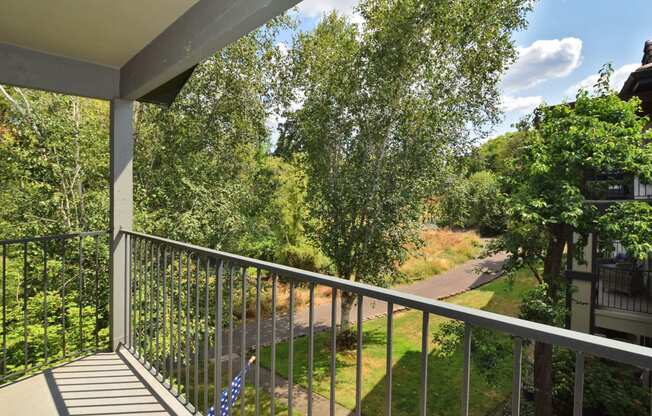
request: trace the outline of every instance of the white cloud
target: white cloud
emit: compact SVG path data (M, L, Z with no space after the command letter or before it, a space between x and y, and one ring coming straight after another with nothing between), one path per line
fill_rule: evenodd
M518 97L507 95L503 95L502 100L501 107L503 111L507 113L512 112L523 114L530 112L533 110L543 102L543 97L539 96L530 96Z
M318 17L325 13L327 13L334 9L343 14L351 16L354 8L357 4L359 0L303 0L298 6L299 12L305 16L314 17Z
M622 66L614 70L610 80L610 87L618 91L621 89L630 73L632 72L641 65L637 63L630 63ZM564 92L571 97L575 97L579 89L582 88L591 91L599 78L599 74L594 74L585 78L579 82L572 85Z
M566 77L581 64L582 40L574 37L568 37L563 39L539 40L526 47L518 47L518 59L509 69L505 75L502 85L507 92L531 87L548 79Z

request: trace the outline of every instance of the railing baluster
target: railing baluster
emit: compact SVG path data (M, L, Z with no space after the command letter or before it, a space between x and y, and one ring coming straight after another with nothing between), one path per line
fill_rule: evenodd
M514 360L513 377L512 402L512 416L520 416L520 408L522 384L522 351L523 341L519 338L514 338L513 356Z
M330 415L334 416L335 414L336 374L336 364L337 342L337 288L332 288L331 311L331 351L330 374L330 388L329 405Z
M175 353L176 355L174 340L175 319L174 314L174 275L175 255L175 251L172 246L170 249L170 273L169 271L170 278L169 297L170 295L169 310L169 335L170 339L169 344L169 361L168 376L171 389L173 386Z
M289 340L288 383L288 415L292 416L293 406L293 388L294 390L293 382L294 348L294 308L295 298L294 281L291 279L289 289L290 291L289 296Z
M162 359L160 353L160 322L161 315L160 311L161 293L161 268L160 264L161 256L161 248L158 243L156 246L156 263L155 267L156 271L156 285L155 303L156 307L155 314L155 324L154 328L156 337L155 342L155 351L156 373L157 377L161 372L161 363Z
M161 371L161 379L164 383L166 378L169 375L167 362L168 358L166 349L167 347L167 293L167 246L164 245L162 249L163 258L162 261L162 326L162 334L161 357L162 362Z
M142 338L143 336L142 330L143 326L142 324L143 320L143 308L142 310L143 302L143 252L145 240L139 239L136 252L137 254L137 291L136 324L136 346L135 351L138 358L142 358L141 353L143 342Z
M233 357L234 338L233 334L234 330L234 310L233 293L235 288L234 283L234 276L235 272L234 265L231 263L229 270L229 296L228 300L229 316L229 327L228 348L229 350L227 370L228 369L227 391L228 403L228 414L232 415L232 390L233 368L233 362L232 355Z
M247 278L247 272L246 267L241 268L242 280L242 294L241 317L241 346L240 351L241 365L240 369L243 371L247 362L246 353L247 352L246 345L246 306ZM244 390L246 383L246 378L243 374L242 383L242 392L240 395L240 415L244 416L245 412L245 397Z
M261 342L261 273L260 269L257 269L256 278L256 350L257 358L255 364L256 367L255 372L255 416L260 416L260 376Z
M149 272L147 276L148 286L148 296L147 307L149 316L147 321L148 335L148 361L151 370L154 365L155 367L156 358L154 357L155 343L155 334L156 328L154 305L155 302L154 297L154 293L156 283L155 274L154 241L150 242L150 251L148 256Z
M357 327L357 338L356 361L356 415L359 416L362 414L362 361L363 335L363 313L364 299L362 295L358 295L357 300L357 319L356 323Z
M24 243L23 250L23 317L24 343L24 371L27 371L28 367L28 331L27 326L28 312L27 314L28 308L27 309L28 299L28 243Z
M469 323L465 323L464 331L463 358L463 364L461 396L461 416L468 416L469 412L469 403L471 360L471 343L472 331Z
M2 381L6 377L7 347L7 319L6 315L7 303L7 290L6 267L7 249L7 245L3 243L2 266L2 310L3 328L2 347L3 351L2 372Z
M391 416L392 412L392 373L393 365L392 361L393 343L393 303L388 301L387 306L387 342L386 349L387 347L386 358L386 406L385 413L387 416Z
M99 288L99 237L95 235L94 239L95 245L95 279L94 283L95 303L95 350L96 354L99 350L99 313L100 305L99 301L100 297Z
M83 306L84 276L84 271L83 264L84 260L83 251L83 237L79 236L79 298L78 302L79 312L79 326L80 348L80 353L84 353L84 344L83 321Z
M48 349L48 307L47 296L49 288L48 287L48 243L44 241L43 248L44 256L43 275L44 279L43 283L44 291L44 301L43 305L44 309L44 359L46 366L49 362Z
M186 319L185 342L185 384L184 389L186 404L190 404L190 393L189 389L190 385L190 330L191 321L190 314L191 290L191 261L192 253L188 252L186 256L186 313L185 315Z
M314 359L314 308L315 298L314 294L315 288L315 284L311 282L309 292L309 317L308 340L308 375L307 373L308 381L308 393L307 412L308 416L312 416L313 408L313 393Z
M580 351L576 351L575 375L573 404L573 416L581 416L583 411L583 404L584 382L584 354Z
M179 396L181 395L182 375L182 345L181 336L182 304L182 260L183 252L179 249L177 276L177 324L177 389Z
M62 342L62 358L65 358L67 355L66 332L66 292L65 288L66 284L65 274L66 262L66 241L64 238L62 241L62 250L61 255L62 259L61 274L61 296L62 300L61 305L61 312L62 330L61 334Z
M193 365L194 385L193 389L194 393L194 405L196 409L199 408L199 392L198 388L199 380L199 317L200 304L199 297L200 294L199 289L199 278L200 258L198 254L196 257L195 280L195 307L194 314L195 318L194 325L194 356Z
M214 386L213 408L216 416L220 410L220 404L222 388L221 389L222 381L221 371L222 361L222 292L223 270L223 262L221 259L217 265L216 288L215 330L215 343L214 347L215 351L215 358L214 377L215 379Z
M272 276L272 326L271 349L271 366L270 395L271 399L270 406L270 411L272 416L276 415L275 410L275 392L276 382L275 378L276 370L276 310L276 286L277 278L274 273Z
M209 308L209 280L211 259L207 256L206 261L206 267L204 287L204 332L203 336L204 342L203 354L204 358L203 366L204 370L204 392L203 405L200 409L203 411L209 408L208 398L209 374L209 364L208 360L209 352L209 315L210 317Z
M429 312L423 312L422 317L422 331L421 354L421 369L420 392L420 416L426 416L427 414L428 379L428 365L429 343L430 338L429 325Z

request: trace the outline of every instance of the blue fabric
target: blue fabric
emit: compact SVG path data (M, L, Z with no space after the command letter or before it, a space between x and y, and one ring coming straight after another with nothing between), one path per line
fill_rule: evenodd
M220 402L220 416L229 416L229 408L233 406L237 400L242 389L244 377L251 366L251 361L246 366L233 380L231 384L231 401L229 404L228 395L228 388L224 389L221 395ZM216 416L215 410L212 405L208 411L207 416Z

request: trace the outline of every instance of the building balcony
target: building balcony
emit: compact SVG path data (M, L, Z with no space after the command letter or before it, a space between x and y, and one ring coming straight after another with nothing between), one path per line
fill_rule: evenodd
M594 201L607 201L630 200L634 199L639 200L652 200L652 185L643 182L636 176L625 175L625 174L614 173L612 174L605 174L595 175L587 181L587 199Z
M435 315L464 322L463 365L460 386L440 385L440 389L459 389L462 414L468 414L470 401L471 344L474 328L484 328L513 336L513 375L512 414L519 414L522 391L522 364L524 343L537 340L576 351L575 408L581 412L585 354L594 355L646 369L652 368L652 352L648 348L332 277L130 231L120 231L126 253L122 269L113 271L113 282L109 278L109 240L106 232L0 241L2 252L2 355L0 400L8 414L22 414L27 407L39 414L206 414L211 406L219 409L221 393L232 394L230 380L265 348L271 349L271 361L267 370L256 359L242 382L253 394L240 396L231 409L246 414L272 414L297 412L297 390L305 391L307 414L341 414L335 393L337 360L336 328L338 321L338 301L345 292L353 296L356 371L355 390L350 392L356 403L354 414L362 414L364 367L362 324L363 309L371 301L387 310L385 386L386 414L391 414L393 398L393 317L398 306L422 312L420 371L420 389L414 393L415 414L426 415L430 379L428 375L429 318ZM323 398L312 391L315 369L315 332L329 330L331 395ZM315 322L315 289L318 285L331 291L330 323ZM287 340L287 382L276 378L276 344ZM307 322L298 322L295 309L296 291L300 286L309 290ZM302 387L295 384L295 354L307 354L306 381ZM110 286L125 285L123 296L109 300ZM307 336L307 351L294 351L296 337ZM279 289L289 290L287 309L280 310ZM276 408L281 396L283 409ZM318 400L325 406L316 411Z

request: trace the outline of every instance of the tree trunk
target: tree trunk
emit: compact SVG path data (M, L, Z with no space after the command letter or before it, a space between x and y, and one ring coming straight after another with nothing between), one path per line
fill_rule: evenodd
M551 345L542 343L536 341L534 355L534 375L535 397L535 416L553 416L552 399L552 389L553 385L552 376L552 369L553 349ZM556 304L559 297L563 252L566 244L567 228L564 224L554 224L550 229L551 237L549 241L544 262L543 278L548 285L548 294ZM549 324L554 324L554 322L545 322Z
M553 416L552 399L552 345L543 343L536 342L534 353L534 369L535 391L535 416Z
M356 297L353 293L343 292L341 302L340 309L341 313L340 322L340 332L344 333L351 330L351 313Z

